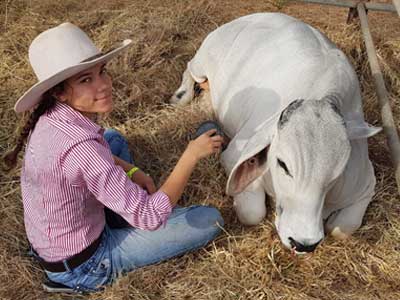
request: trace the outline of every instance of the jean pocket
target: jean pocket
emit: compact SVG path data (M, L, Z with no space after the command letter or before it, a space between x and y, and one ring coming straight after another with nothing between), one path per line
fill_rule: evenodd
M96 264L93 264L88 270L87 274L91 276L99 277L103 277L107 275L111 270L111 260L107 257L105 257Z
M112 265L111 254L108 250L106 245L103 240L96 251L90 259L74 270L78 277L76 289L82 291L96 291L102 286L106 285L110 283L112 278Z
M96 291L100 289L107 284L111 283L112 277L112 268L111 261L109 257L104 257L97 262L89 262L89 266L83 268L78 276L79 278L77 282L76 290L81 291L89 292Z

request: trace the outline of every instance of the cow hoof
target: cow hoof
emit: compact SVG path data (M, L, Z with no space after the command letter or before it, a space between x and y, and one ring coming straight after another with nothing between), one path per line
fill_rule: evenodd
M243 219L239 218L240 223L246 226L254 226L259 224L262 220L263 219Z
M175 92L175 93L170 99L170 103L175 105L179 105L182 106L187 104L193 99L194 93L193 91L181 90L179 90Z
M237 216L242 225L251 226L257 225L262 222L262 221L265 217L265 214L251 215L244 216L244 215L237 211Z
M186 92L184 91L180 91L178 92L177 92L171 97L169 102L172 104L179 104L179 103Z
M337 227L333 228L333 229L330 234L336 239L342 240L346 239L350 237L350 234L345 233L339 228L341 227Z

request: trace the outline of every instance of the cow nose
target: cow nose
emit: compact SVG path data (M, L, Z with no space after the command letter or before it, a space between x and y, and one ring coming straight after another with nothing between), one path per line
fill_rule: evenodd
M305 245L298 242L291 237L289 237L290 245L298 252L313 252L320 242L321 240L314 244L309 245Z

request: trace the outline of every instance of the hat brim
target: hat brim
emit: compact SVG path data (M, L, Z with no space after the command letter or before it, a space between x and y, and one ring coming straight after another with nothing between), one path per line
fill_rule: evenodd
M32 86L24 95L19 98L14 107L14 110L19 113L29 110L39 103L43 94L47 91L61 82L80 72L93 66L99 63L107 61L111 59L117 55L132 43L132 40L128 39L123 41L121 46L89 61L86 61L70 67L59 72L49 78L39 82Z

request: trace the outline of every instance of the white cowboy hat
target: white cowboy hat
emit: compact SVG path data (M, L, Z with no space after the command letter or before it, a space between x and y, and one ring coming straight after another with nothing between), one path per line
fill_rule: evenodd
M115 56L133 42L128 39L123 41L122 45L117 48L106 53L102 53L94 44L88 36L78 27L70 23L63 23L63 24L45 31L38 35L31 44L29 50L29 61L39 81L28 90L15 104L14 109L17 113L23 112L32 108L41 101L41 96L47 91L59 83L76 74L101 62L109 60Z

